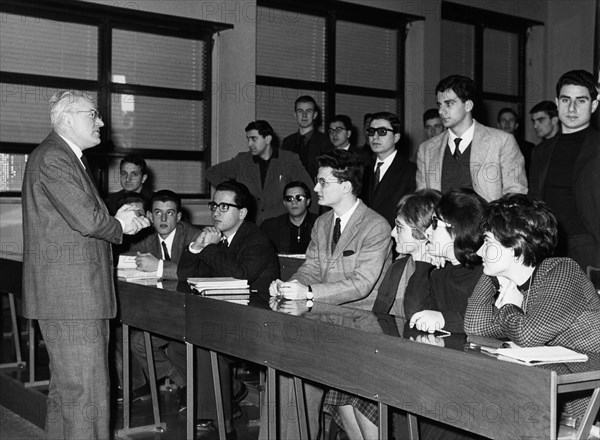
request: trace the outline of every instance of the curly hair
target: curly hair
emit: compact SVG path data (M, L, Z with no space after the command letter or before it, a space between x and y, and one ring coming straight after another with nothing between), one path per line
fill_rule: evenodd
M536 200L531 200L524 194L508 194L490 203L485 211L481 225L483 231L491 233L504 248L512 248L516 257L522 257L522 261L525 266L533 267L538 265L546 258L552 256L557 242L557 219L544 202Z

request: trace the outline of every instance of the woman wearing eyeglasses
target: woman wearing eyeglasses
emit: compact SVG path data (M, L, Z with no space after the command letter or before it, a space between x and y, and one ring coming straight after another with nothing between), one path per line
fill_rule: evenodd
M432 333L440 330L463 333L464 318L467 302L482 274L481 259L476 253L483 243L483 237L479 227L486 205L485 200L471 189L457 189L444 194L435 210L431 225L427 230L428 240L428 254L416 262L415 271L407 287L405 295L405 316L410 319L409 325L421 331ZM430 262L430 256L440 268L435 269Z

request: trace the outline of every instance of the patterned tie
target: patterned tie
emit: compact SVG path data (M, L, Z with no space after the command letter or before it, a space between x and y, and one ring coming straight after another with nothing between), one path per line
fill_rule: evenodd
M335 250L337 244L341 235L341 219L338 217L336 220L333 233L331 249L331 253L333 254Z
M455 138L454 140L455 146L455 150L453 154L455 160L458 160L460 157L462 153L460 151L459 146L462 140L461 138Z
M165 241L162 241L161 244L162 244L162 248L164 256L164 260L166 261L170 261L171 259Z
M87 159L85 155L82 155L81 158L81 162L83 163L86 172L90 178L93 184L95 185L95 179L92 173L91 168Z
M384 164L381 161L377 163L375 172L374 177L375 189L376 189L379 183L381 178L380 173L381 166Z

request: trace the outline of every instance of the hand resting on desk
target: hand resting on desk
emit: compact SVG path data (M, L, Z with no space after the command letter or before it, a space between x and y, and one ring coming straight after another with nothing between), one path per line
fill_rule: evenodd
M445 320L441 312L436 311L432 310L423 310L414 314L413 314L410 320L409 324L410 328L415 328L420 331L431 333L443 329L445 324Z
M308 291L308 287L295 280L292 280L287 282L283 282L278 279L272 282L269 287L269 292L271 296L282 297L289 300L305 300L307 296Z

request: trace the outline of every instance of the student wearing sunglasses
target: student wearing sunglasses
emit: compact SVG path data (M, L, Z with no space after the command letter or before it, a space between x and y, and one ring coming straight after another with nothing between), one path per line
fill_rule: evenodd
M265 220L261 225L261 229L268 235L275 248L278 253L287 254L304 254L310 241L312 227L317 217L317 215L309 211L311 204L311 192L308 186L302 182L298 181L292 181L285 186L283 193L283 205L288 213Z

